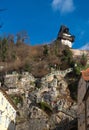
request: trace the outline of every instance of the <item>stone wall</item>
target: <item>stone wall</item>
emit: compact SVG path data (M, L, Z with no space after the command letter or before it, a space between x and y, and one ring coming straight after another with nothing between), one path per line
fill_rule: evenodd
M74 59L79 58L79 60L84 53L86 55L88 60L87 63L88 65L89 63L89 51L87 50L83 50L75 49L71 49L71 50L73 54L73 57L76 58Z

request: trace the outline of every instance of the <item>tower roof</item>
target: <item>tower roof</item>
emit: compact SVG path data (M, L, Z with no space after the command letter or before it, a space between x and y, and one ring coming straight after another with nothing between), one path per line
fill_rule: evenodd
M57 39L58 39L62 40L60 39L68 40L72 42L74 42L75 36L71 35L70 31L69 33L69 28L64 25L63 24L60 28Z

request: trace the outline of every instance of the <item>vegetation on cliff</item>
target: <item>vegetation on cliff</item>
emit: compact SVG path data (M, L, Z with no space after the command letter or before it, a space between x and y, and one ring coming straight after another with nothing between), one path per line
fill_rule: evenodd
M4 67L1 69L0 70L2 72L6 72L8 73L14 71L14 70L19 72L26 71L30 72L31 73L36 77L38 78L42 77L52 71L50 70L53 68L56 70L64 70L68 68L73 68L73 72L68 75L65 77L68 81L69 87L71 94L72 98L76 100L77 98L77 88L81 70L87 67L88 67L87 62L87 57L85 54L81 55L80 59L77 60L73 58L73 55L69 47L61 44L59 40L56 40L50 44L41 45L35 46L31 46L24 43L24 35L22 35L18 34L17 40L18 41L14 42L13 36L11 36L5 37L0 39L0 65Z
M13 38L3 37L5 38L0 39L0 62L1 66L4 66L4 71L10 72L11 71L15 70L19 71L23 71L23 70L31 72L35 77L39 77L43 76L48 73L50 72L51 68L52 67L56 69L65 69L69 67L72 61L72 54L68 47L62 46L60 43L60 41L56 40L51 44L42 45L36 46L30 46L24 43L24 41L18 38L15 44Z

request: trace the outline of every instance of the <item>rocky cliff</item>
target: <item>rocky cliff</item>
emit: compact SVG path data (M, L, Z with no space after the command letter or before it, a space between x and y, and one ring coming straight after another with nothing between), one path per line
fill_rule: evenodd
M47 130L51 129L51 130L55 129L60 128L60 130L66 130L73 125L71 122L75 121L77 114L77 106L76 102L72 99L70 95L70 91L68 87L68 83L65 77L68 73L72 72L73 70L74 69L70 68L65 70L64 71L52 69L51 72L43 77L39 78L36 78L31 74L27 72L20 73L14 72L11 74L7 74L2 78L4 78L4 82L3 86L8 89L6 91L11 97L14 102L17 106L18 108L19 114L17 117L17 124L16 129L19 130Z

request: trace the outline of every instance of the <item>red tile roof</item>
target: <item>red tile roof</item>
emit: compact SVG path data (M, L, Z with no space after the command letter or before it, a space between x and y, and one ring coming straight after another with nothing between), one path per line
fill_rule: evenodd
M82 76L85 81L89 81L89 68L87 69L82 71Z

